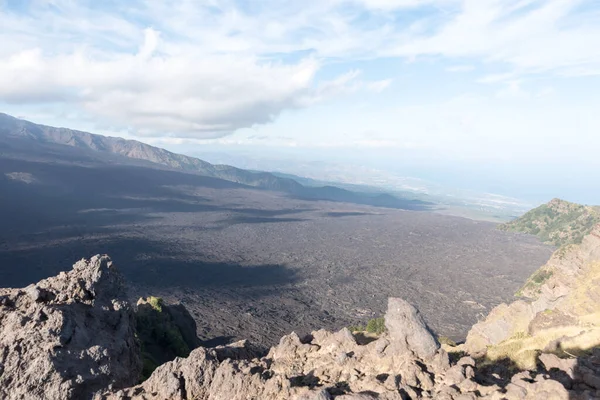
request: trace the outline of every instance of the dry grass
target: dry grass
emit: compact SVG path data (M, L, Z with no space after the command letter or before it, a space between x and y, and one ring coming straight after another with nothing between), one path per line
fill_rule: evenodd
M600 346L600 327L567 326L569 327L564 327L548 329L538 333L534 336L522 335L516 335L505 341L495 346L490 346L487 351L487 358L491 361L495 361L507 358L513 361L519 368L526 369L535 369L538 355L543 350L551 351L560 356L578 356L590 349L595 347ZM552 346L554 342L557 346Z
M578 279L577 284L573 286L573 288L569 296L568 303L573 309L573 311L579 315L596 314L598 310L598 299L600 299L600 262L586 265L586 273ZM598 319L596 321L600 322Z

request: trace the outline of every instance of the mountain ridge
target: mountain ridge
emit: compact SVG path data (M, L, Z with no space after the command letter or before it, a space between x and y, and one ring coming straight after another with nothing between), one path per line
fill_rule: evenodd
M106 136L65 128L58 128L39 124L0 113L0 137L25 140L29 142L66 146L85 151L123 157L129 160L147 162L160 167L207 176L262 189L280 191L299 198L307 199L336 201L413 210L427 209L431 203L425 201L399 198L391 195L381 196L351 191L333 186L307 187L290 178L277 176L268 172L253 172L227 165L214 165L198 158L179 154L134 140Z

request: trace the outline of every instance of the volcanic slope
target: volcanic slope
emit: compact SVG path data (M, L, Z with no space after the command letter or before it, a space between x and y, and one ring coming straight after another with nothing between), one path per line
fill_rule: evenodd
M187 172L220 179L253 187L287 193L291 196L302 199L338 201L403 209L422 210L428 209L432 204L424 201L399 197L381 193L365 193L347 190L333 186L313 187L304 186L292 179L277 176L271 173L250 171L226 165L214 165L200 159L172 152L137 141L105 136L63 128L59 128L37 124L0 113L0 153L5 157L20 159L54 161L58 158L61 162L132 165Z
M78 166L0 159L0 217L4 222L0 228L0 280L6 286L22 286L56 273L83 254L109 253L124 266L123 271L136 290L132 297L150 294L182 302L196 317L201 338L216 343L243 336L265 345L271 344L284 333L363 322L382 313L387 296L400 295L417 305L433 328L457 339L463 337L469 326L496 304L508 300L524 280L549 257L552 249L531 236L501 232L493 224L423 212L406 211L338 203L292 199L285 194L252 189L231 182L189 174L126 166Z
M123 272L134 287L131 300L150 294L174 301L180 300L194 314L201 339L210 344L244 337L266 346L274 343L282 334L361 323L383 314L386 297L402 296L417 306L435 331L459 340L464 337L469 327L490 308L509 299L527 277L548 259L552 248L527 235L498 231L493 224L429 213L303 198L285 191L265 190L218 178L159 167L155 164L107 152L0 132L0 263L0 280L3 286L23 286L53 275L83 256L107 252L124 267Z

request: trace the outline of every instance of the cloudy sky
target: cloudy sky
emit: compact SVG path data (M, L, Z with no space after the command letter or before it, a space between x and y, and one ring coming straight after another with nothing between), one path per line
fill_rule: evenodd
M454 174L488 170L506 180L533 179L560 180L562 195L575 181L579 185L600 180L600 91L600 3L596 0L325 0L282 1L182 0L178 1L62 0L0 0L0 111L38 122L133 138L174 149L198 149L207 144L229 148L277 149L293 148L301 152L347 154L351 157L412 160L448 170L448 166L460 166Z

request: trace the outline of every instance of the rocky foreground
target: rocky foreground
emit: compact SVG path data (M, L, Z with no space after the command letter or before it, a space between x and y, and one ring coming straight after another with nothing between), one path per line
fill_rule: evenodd
M186 339L192 327L182 310L157 318L151 317L153 310L162 311L162 305L151 300L139 302L142 318L126 300L122 277L106 255L75 263L72 270L21 289L0 289L0 399L104 399L108 400L153 399L267 400L272 399L320 400L379 399L586 399L600 398L600 353L598 343L590 342L575 356L573 349L560 353L561 341L554 341L554 349L534 349L536 364L524 369L511 359L511 353L492 359L485 353L514 339L515 326L509 314L483 322L471 333L466 345L442 348L415 308L400 298L390 298L385 316L386 333L377 338L351 332L346 328L334 333L320 330L301 338L294 333L286 336L265 355L245 341L214 348L197 348L184 358L178 357L161 365L142 383L142 358L161 359L155 350L173 336L184 346L195 344L195 338ZM545 281L526 288L539 298L520 301L519 306L503 306L517 313L528 306L529 325L540 314L552 310L568 316L558 328L585 336L595 329L594 312L598 312L594 260L600 257L600 229L592 236L553 264L556 268ZM182 330L163 326L174 321L188 328ZM144 332L137 334L136 321L145 321ZM550 320L540 330L556 329ZM149 321L158 320L162 329L154 329ZM153 337L150 350L147 344L140 337ZM175 347L165 353L171 358L178 354ZM530 331L525 334L534 340L535 332ZM537 305L542 299L545 309Z

